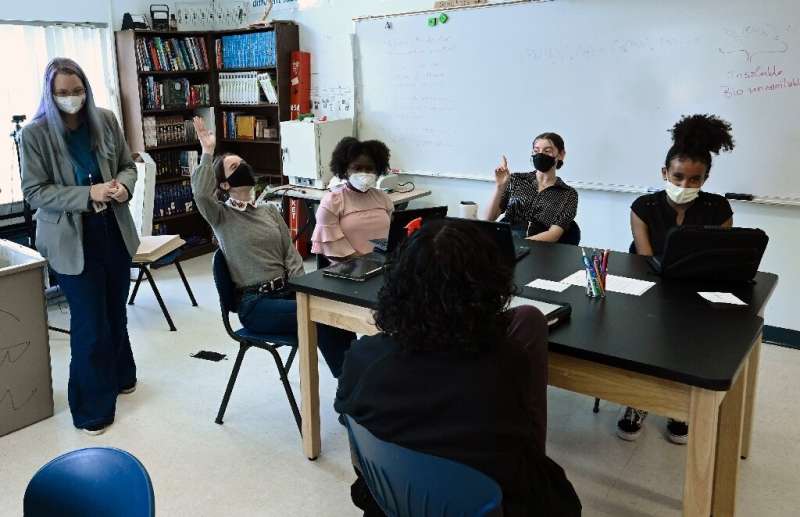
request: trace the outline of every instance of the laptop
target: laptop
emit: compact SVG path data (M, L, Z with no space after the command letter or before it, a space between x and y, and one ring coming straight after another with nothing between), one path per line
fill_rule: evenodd
M512 228L509 223L501 222L487 221L472 219L448 218L448 219L464 221L476 225L494 240L502 254L512 263L517 262L530 253L530 248L526 246L519 246L515 244L512 232Z
M649 257L648 261L652 269L658 274L666 278L732 282L747 282L752 280L756 274L768 242L768 236L761 229L739 228L723 228L716 226L700 226L686 225L673 228L667 233L663 254L659 257Z
M423 222L429 220L446 218L448 207L446 206L431 207L398 211L393 212L389 232L388 239L376 239L370 240L375 246L375 252L387 254L392 252L399 247L399 246L407 236L406 226L416 219L421 218Z

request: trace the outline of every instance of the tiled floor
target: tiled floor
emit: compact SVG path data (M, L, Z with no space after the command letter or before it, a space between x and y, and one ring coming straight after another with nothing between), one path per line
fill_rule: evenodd
M140 386L133 395L119 397L116 422L103 436L90 437L73 429L65 397L69 351L67 337L51 333L56 416L0 439L0 516L22 515L22 498L27 482L39 466L65 451L93 445L111 445L131 451L145 464L154 482L158 516L358 516L348 498L352 475L345 432L337 423L331 406L336 383L323 363L320 369L323 455L315 462L306 461L301 451L299 437L275 369L265 351L248 351L223 427L213 423L237 349L226 336L220 322L218 304L210 273L210 255L187 262L184 267L201 306L192 308L173 267L154 272L179 331L170 333L149 288L144 286L129 313L131 335L139 371ZM639 442L627 443L615 438L613 431L619 407L603 402L599 415L591 413L592 399L551 388L549 404L548 453L564 467L582 499L586 516L680 516L685 449L668 443L663 435L665 419L652 415ZM737 515L765 517L796 516L800 505L800 404L800 352L766 345L763 352L752 456L742 463ZM200 349L228 353L228 360L215 363L189 357ZM52 323L68 326L66 314L56 306L50 311ZM299 384L295 365L291 382L299 398Z

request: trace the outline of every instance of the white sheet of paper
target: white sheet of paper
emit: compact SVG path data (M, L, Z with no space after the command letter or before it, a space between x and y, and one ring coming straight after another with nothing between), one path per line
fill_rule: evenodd
M527 284L529 287L552 291L557 292L562 292L571 286L568 284L542 279L537 279Z
M641 296L655 284L655 282L640 280L626 277L611 275L606 276L606 291L637 296ZM561 281L563 283L585 287L587 282L585 270L579 270Z
M730 293L720 292L698 292L699 295L705 299L713 303L722 303L736 305L746 306L747 304L740 299L734 295Z

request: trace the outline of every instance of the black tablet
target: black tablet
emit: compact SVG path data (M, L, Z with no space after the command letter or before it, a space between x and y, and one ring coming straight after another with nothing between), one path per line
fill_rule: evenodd
M322 270L324 276L362 282L381 273L384 266L383 262L368 258L356 258L342 262L332 264Z

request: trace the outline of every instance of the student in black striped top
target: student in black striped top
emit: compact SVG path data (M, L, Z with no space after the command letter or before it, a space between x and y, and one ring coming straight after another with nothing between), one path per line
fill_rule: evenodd
M535 169L533 172L510 174L505 156L502 157L501 165L495 170L496 189L486 214L487 220L496 220L499 215L503 214L503 221L510 223L517 234L521 234L532 240L548 242L559 242L570 228L577 213L578 193L558 177L556 171L563 166L566 153L563 137L555 133L549 132L537 136L533 142L531 162Z
M727 199L721 195L703 192L701 188L709 178L712 162L712 153L717 154L722 150L729 151L734 148L730 124L712 115L694 115L683 117L672 129L673 145L668 152L661 172L665 185L665 190L639 197L631 206L631 226L636 254L645 256L662 255L667 232L674 227L686 224L731 227L733 223L733 213ZM639 437L647 412L627 406L623 411L617 424L617 436L631 442ZM667 426L667 438L675 444L686 444L688 437L688 426L686 422L669 419Z

